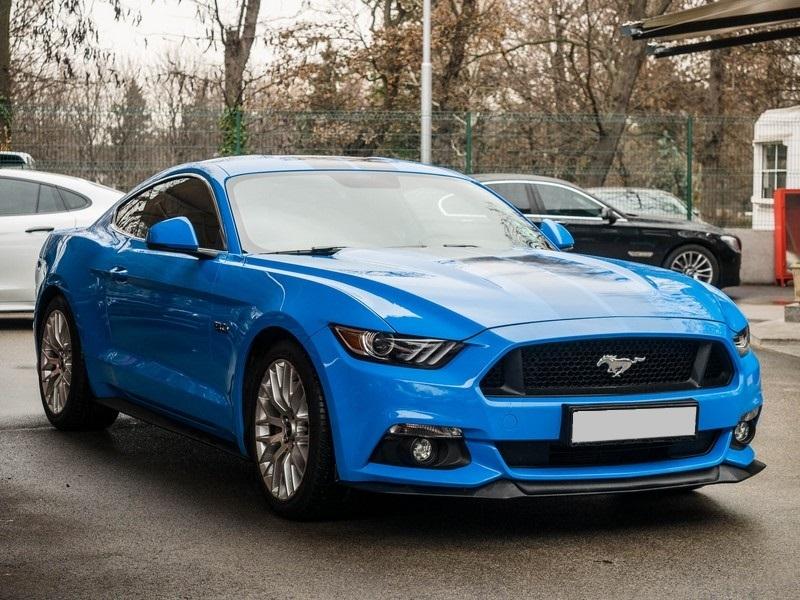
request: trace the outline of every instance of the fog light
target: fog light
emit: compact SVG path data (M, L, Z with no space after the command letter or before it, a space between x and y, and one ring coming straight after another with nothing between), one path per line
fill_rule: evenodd
M734 430L734 437L736 441L740 444L745 444L749 441L751 434L751 424L745 421L740 421L736 426Z
M742 421L751 421L757 417L760 413L761 407L757 407L759 408L754 409L743 415L740 419Z
M411 448L411 452L414 459L417 463L422 464L428 463L432 460L434 453L433 446L430 440L423 438L416 438L412 441Z

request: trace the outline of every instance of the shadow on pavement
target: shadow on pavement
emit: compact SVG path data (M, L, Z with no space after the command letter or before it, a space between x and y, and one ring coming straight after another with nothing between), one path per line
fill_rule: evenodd
M294 523L282 520L271 513L262 497L258 482L249 462L185 438L133 421L126 421L103 433L77 433L47 432L49 447L63 445L72 458L91 466L96 484L110 488L149 489L151 493L140 498L139 502L157 501L162 509L212 515L234 527L270 531L280 524L280 530L304 531L318 538L331 536L331 543L338 543L343 530L351 541L381 535L388 544L394 538L418 537L421 547L434 546L444 540L449 542L482 543L488 540L529 537L546 538L573 534L582 536L630 530L683 528L701 525L706 534L716 532L724 538L746 536L749 526L747 520L723 507L704 492L626 494L580 497L536 498L502 501L357 493L348 510L337 519L319 523Z

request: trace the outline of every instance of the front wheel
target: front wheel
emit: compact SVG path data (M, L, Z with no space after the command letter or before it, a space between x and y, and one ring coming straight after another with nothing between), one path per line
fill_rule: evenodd
M716 286L719 280L719 264L713 253L703 246L693 244L679 247L670 254L665 261L664 266L674 271L680 272L691 278Z
M257 357L250 366L246 390L250 419L250 442L262 488L272 509L281 516L301 520L319 518L330 514L343 498L343 491L337 483L332 439L326 406L321 387L313 367L302 348L290 341L281 341Z
M53 426L62 430L89 430L102 429L112 425L119 412L96 403L90 388L82 354L80 342L71 312L63 297L57 296L46 306L38 331L37 347L38 353L37 368L41 398L46 416Z

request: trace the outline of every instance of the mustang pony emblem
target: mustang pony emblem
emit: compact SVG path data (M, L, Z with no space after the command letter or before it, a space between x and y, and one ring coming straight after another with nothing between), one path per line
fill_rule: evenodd
M611 377L618 377L631 368L633 364L645 361L647 357L619 358L615 355L603 355L597 363L597 366L607 365L608 369L607 372L613 375Z

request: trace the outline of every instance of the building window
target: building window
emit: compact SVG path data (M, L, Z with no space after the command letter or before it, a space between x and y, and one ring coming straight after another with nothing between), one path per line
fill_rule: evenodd
M787 162L787 146L780 143L773 143L769 144L762 144L762 169L761 173L762 189L762 198L772 198L775 188L786 188Z

